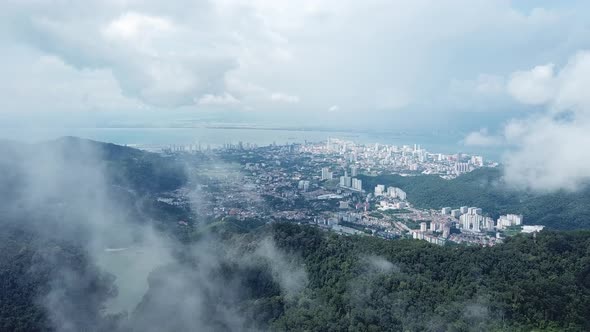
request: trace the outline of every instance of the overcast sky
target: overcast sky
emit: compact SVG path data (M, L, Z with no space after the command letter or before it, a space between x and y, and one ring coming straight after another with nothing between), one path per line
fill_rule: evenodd
M424 114L441 119L456 113L469 112L475 117L500 119L525 108L508 93L507 81L512 73L551 63L562 67L576 52L590 47L590 9L587 1L547 1L455 0L449 1L337 0L301 1L267 0L199 0L157 1L115 0L77 1L5 0L0 3L2 19L1 51L3 55L0 107L2 113L81 112L166 112L175 111L198 112L224 110L256 113L268 112L270 117L294 116L296 112L330 117L338 113L345 117L364 117L371 113L393 119L399 114L420 113L416 121Z

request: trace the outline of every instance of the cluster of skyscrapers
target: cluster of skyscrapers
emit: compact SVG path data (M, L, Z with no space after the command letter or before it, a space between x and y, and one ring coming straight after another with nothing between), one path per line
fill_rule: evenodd
M344 175L340 177L340 187L349 189L357 191L362 191L362 180L353 177L357 175L358 168L353 166L351 168L351 174L352 176L348 176L348 172L346 170ZM333 180L333 173L328 167L324 167L321 171L321 180Z
M460 226L463 232L472 232L479 233L488 231L501 230L511 226L518 226L522 225L523 216L521 215L512 214L502 215L495 223L492 218L482 215L482 208L464 206L457 209L452 209L449 207L445 207L441 209L441 215L450 215L455 218L458 218Z
M345 171L344 175L340 177L340 187L350 189L356 191L362 191L362 180L353 177L357 175L358 169L357 167L351 166L351 176L349 176L347 171ZM321 180L333 180L333 173L328 166L321 169Z
M387 187L386 191L384 185L377 185L374 190L374 195L377 196L387 196L391 198L396 198L402 200L406 200L407 195L406 192L399 188L395 187Z
M341 162L351 163L369 173L374 172L378 173L384 171L389 172L414 174L418 173L427 174L436 174L446 178L452 178L480 167L484 167L484 160L482 156L462 154L454 154L450 155L429 152L419 145L415 144L413 146L405 145L400 146L379 144L369 145L328 138L325 146L303 146L304 151L321 154L323 158L336 158ZM356 176L355 171L351 169L351 177ZM488 163L491 167L495 163Z
M462 227L462 231L474 232L478 233L488 231L494 231L494 221L492 218L488 217L482 215L482 209L474 207L468 207L466 213L462 214L459 218Z

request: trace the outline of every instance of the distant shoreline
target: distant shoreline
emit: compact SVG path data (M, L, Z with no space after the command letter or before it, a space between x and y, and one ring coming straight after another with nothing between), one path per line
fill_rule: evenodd
M352 131L339 129L317 128L299 128L269 127L241 126L204 126L204 128L209 129L217 129L240 130L257 130L280 131L285 131L308 132L331 132L346 133L357 134L354 136L358 136L358 133Z

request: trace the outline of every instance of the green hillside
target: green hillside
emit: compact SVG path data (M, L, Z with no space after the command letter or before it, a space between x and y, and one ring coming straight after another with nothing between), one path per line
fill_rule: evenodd
M448 181L437 176L420 175L416 176L382 175L373 177L369 176L361 176L364 187L370 189L379 184L399 187L408 193L407 199L417 207L431 209L439 209L446 206L457 208L461 206L476 206L482 208L484 212L495 219L501 214L511 213L524 214L525 224L540 224L552 229L566 230L583 229L590 229L590 188L577 192L571 192L539 193L519 191L509 187L502 179L502 168L482 168Z

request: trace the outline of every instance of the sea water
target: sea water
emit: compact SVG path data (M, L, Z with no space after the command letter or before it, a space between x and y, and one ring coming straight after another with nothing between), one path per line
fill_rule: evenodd
M324 141L329 137L352 141L364 144L382 144L411 145L418 144L429 152L446 154L463 153L482 155L486 158L499 161L502 151L498 149L465 146L462 142L462 137L457 135L440 135L430 134L416 135L365 131L364 132L280 129L225 127L199 127L183 128L44 128L40 129L4 128L0 131L0 139L7 139L31 142L35 142L53 139L63 136L75 136L99 141L131 146L168 145L180 145L199 144L204 148L208 146L214 148L227 144L248 143L263 146L273 144L283 144Z

